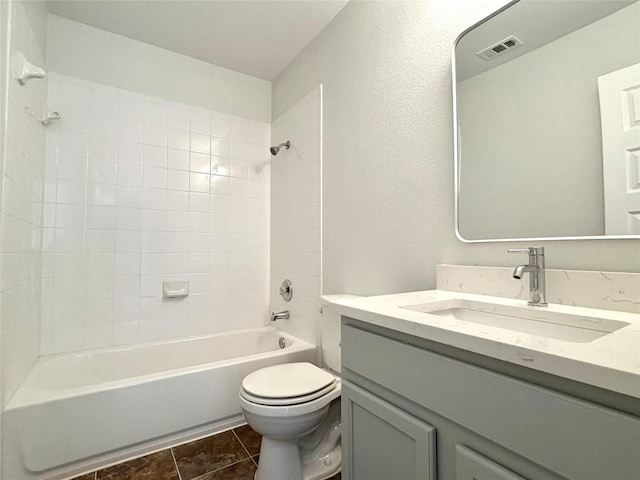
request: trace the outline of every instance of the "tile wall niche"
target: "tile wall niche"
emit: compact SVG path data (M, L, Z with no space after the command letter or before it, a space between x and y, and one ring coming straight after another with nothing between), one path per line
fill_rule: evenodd
M45 354L160 340L263 325L268 309L269 233L269 157L270 125L60 75L50 75L48 103L62 114L62 120L47 131L44 208L41 354ZM162 299L163 280L189 280L190 296L183 299Z
M282 149L271 161L271 286L270 293L272 310L278 311L286 309L290 311L290 320L277 321L277 327L309 342L319 345L318 336L319 331L322 257L321 237L322 107L322 85L319 85L301 100L275 120L272 125L272 144L278 144L290 139L292 147L288 150ZM284 279L291 279L295 294L290 302L285 302L279 294L279 287Z

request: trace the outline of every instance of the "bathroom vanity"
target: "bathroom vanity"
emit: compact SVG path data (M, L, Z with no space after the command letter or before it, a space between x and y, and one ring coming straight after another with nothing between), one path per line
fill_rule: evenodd
M529 254L529 262L514 269L438 266L436 290L330 302L342 318L342 346L343 478L347 480L514 480L519 479L640 480L640 274L545 270L543 245L511 250ZM556 239L577 240L638 239L640 232L638 172L640 146L638 17L640 2L543 2L514 0L461 34L455 43L452 69L454 90L454 172L456 236L463 242L541 242ZM526 283L519 280L526 272L530 277Z
M640 478L640 314L632 300L627 312L553 304L543 308L526 306L526 300L441 290L334 301L331 306L342 314L343 478L350 480L401 479L445 479L468 480L523 479L630 480ZM480 277L499 276L501 269L485 269ZM459 274L455 267L438 267L449 271L448 280ZM631 289L638 276L629 275ZM553 287L555 275L550 270Z

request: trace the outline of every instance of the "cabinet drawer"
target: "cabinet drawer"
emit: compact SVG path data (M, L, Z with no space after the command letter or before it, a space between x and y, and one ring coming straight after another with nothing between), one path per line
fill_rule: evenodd
M342 326L342 355L343 367L376 383L550 470L570 479L582 480L591 479L636 479L640 470L640 419L499 374L347 325Z
M527 480L522 477L481 455L464 446L457 445L455 454L456 462L456 480Z

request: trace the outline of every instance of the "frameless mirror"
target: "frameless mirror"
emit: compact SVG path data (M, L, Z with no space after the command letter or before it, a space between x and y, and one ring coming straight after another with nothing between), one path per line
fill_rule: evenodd
M513 2L463 33L456 42L453 59L455 120L456 232L463 241L489 241L523 239L580 238L640 238L640 1L554 0L521 0Z

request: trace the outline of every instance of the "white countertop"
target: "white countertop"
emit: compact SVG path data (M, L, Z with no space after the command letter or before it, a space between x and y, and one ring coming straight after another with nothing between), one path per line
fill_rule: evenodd
M347 298L329 295L323 298L336 313L375 325L483 355L635 397L640 399L640 314L553 304L546 307L529 307L524 300L439 290L425 291L369 297ZM625 322L629 325L587 342L576 342L438 316L401 307L454 299L490 303L508 307L513 306L534 309L536 313L555 312L593 318L596 323L601 319Z

